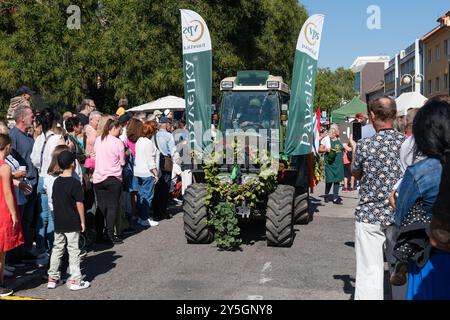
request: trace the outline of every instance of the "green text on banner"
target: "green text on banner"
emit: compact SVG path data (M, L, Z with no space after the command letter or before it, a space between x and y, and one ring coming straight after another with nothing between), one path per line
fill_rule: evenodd
M287 155L304 155L312 152L312 145L314 129L313 123L314 117L314 101L315 83L322 30L324 19L323 15L318 14L309 17L302 27L298 38L294 63L289 114L288 124L286 134L286 145L285 150Z
M208 145L210 140L207 136L203 140L203 135L211 129L212 82L212 62L211 41L209 31L203 18L194 11L181 9L183 57L184 91L186 108L185 112L190 144L197 152L202 153Z

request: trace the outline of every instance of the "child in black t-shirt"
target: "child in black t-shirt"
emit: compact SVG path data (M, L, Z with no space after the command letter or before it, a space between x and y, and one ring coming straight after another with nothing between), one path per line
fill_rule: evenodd
M52 195L54 214L55 235L54 244L50 260L49 276L47 288L54 289L60 282L60 274L59 269L66 247L69 255L69 262L70 276L67 285L70 290L81 290L89 287L89 282L81 280L79 240L80 232L85 231L85 222L83 200L83 192L80 182L72 177L72 173L75 167L75 155L69 151L62 151L57 158L59 167L63 170L62 174L56 179L53 185L53 191Z

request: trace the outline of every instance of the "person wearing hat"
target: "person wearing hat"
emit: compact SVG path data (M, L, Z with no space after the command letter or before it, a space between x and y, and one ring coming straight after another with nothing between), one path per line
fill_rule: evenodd
M125 143L125 142L127 138L127 127L132 117L131 116L130 112L126 112L118 118L118 122L122 128L121 136L120 134L119 139Z
M157 120L158 124L161 117L163 114L160 110L155 110L153 113L153 114L156 118L156 122Z
M126 109L128 108L128 101L126 97L121 97L119 101L118 108L115 114L119 117L120 117L126 113Z
M174 116L172 111L170 109L166 109L164 112L164 115L165 117L170 119L173 120Z
M175 141L173 135L167 130L171 126L172 120L164 116L161 116L159 123L159 130L156 135L155 142L156 147L160 152L159 166L160 168L160 177L155 188L155 194L153 202L154 213L156 217L169 219L173 216L167 213L167 206L169 198L169 194L171 185L172 173L171 164L173 161L176 151Z
M255 98L254 98L249 101L249 106L246 108L244 108L242 115L238 120L240 123L240 129L255 125L255 117L260 114L261 103L259 99Z
M7 117L8 127L10 128L14 127L15 123L14 118L14 112L19 106L22 107L27 107L31 108L31 98L34 93L29 87L25 86L22 86L16 90L14 97L10 100L10 104L7 113Z
M29 87L25 86L21 86L17 91L16 89L15 97L21 97L26 100L29 101L31 101L31 98L34 93Z

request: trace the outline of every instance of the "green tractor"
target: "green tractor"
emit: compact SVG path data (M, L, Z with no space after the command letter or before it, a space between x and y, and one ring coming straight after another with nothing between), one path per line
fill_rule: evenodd
M284 154L285 136L290 96L290 90L287 84L283 82L282 77L270 75L268 71L238 71L237 76L223 79L220 84L221 94L217 108L218 112L216 119L218 123L218 131L224 134L226 140L232 140L235 131L245 135L262 137L258 133L264 130L268 147L276 145L275 161L283 162L284 166L279 166L276 178L277 182L275 187L257 207L250 207L242 205L237 208L236 213L241 220L256 217L265 218L267 244L271 246L287 247L292 245L294 237L294 224L306 224L310 221L308 185L309 179L308 173L309 155L301 156L288 156ZM203 168L199 166L193 170L193 184L187 188L184 198L184 229L187 242L196 244L212 242L214 238L213 229L207 222L210 212L207 202L208 185ZM238 163L227 163L218 165L218 179L239 184L261 173L261 167L249 161L248 153L244 155L244 160Z

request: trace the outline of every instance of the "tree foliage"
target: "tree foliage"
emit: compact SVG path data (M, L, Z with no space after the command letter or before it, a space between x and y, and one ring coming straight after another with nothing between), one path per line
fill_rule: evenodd
M4 114L11 96L20 85L28 85L42 97L46 104L59 110L72 110L84 97L92 97L101 111L110 112L115 111L118 98L123 95L127 95L131 105L137 105L168 94L183 96L183 81L181 47L180 8L197 11L205 19L211 34L213 50L213 90L217 94L219 81L224 77L234 75L238 69L265 69L290 81L298 33L307 17L305 9L295 0L170 0L149 1L127 0L5 0L0 3L0 111ZM81 26L80 30L67 28L66 23L70 15L66 11L71 4L81 8Z
M343 102L348 101L359 94L354 89L354 75L352 71L341 67L332 72L329 68L319 68L316 80L315 103L316 107L320 106L321 110L331 111L340 106Z

